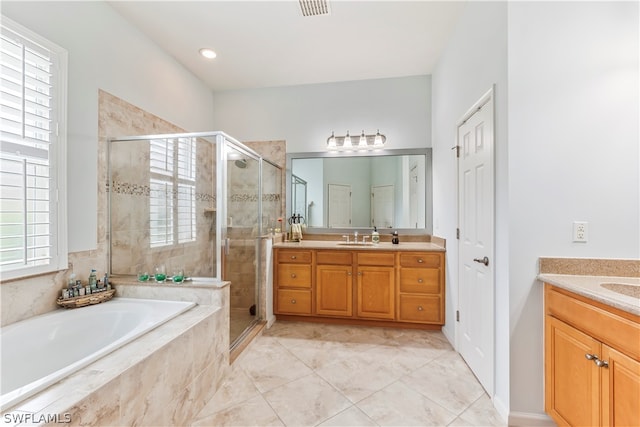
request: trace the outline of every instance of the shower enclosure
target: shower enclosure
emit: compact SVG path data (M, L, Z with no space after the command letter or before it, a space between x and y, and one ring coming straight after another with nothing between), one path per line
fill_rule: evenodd
M260 273L265 267L261 262L261 249L271 222L281 216L281 169L249 148L222 132L191 133L120 137L109 140L110 272L114 275L148 276L152 282L157 268L164 269L168 277L166 285L188 285L191 277L202 277L230 281L230 341L233 347L251 327L264 318L264 286ZM187 280L182 284L172 280L182 270Z

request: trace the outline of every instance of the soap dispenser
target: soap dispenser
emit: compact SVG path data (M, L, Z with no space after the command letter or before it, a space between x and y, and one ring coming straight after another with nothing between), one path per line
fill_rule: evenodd
M399 244L399 240L398 233L397 231L394 231L392 235L392 244Z
M372 233L371 239L372 243L377 244L380 242L380 238L379 233L376 226L374 226L374 230Z

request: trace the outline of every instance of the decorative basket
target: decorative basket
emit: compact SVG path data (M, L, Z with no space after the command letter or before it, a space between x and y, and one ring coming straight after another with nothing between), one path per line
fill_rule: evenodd
M87 295L79 296L66 299L58 298L56 302L60 306L67 308L76 308L101 303L107 301L111 299L115 293L116 289L112 289L110 290L104 291Z

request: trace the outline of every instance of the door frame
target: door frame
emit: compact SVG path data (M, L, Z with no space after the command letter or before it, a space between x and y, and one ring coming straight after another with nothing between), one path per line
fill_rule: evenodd
M496 266L495 259L496 225L495 214L496 190L495 175L496 177L495 156L496 153L495 144L496 139L495 134L496 129L495 116L495 85L492 85L490 89L481 96L461 117L456 123L456 143L455 147L457 155L456 162L457 224L458 235L460 230L461 206L460 202L461 190L461 183L459 178L460 166L459 156L461 148L461 141L459 141L459 128L480 109L489 102L492 102L492 107L490 111L493 130L493 140L491 146L492 168L491 173L493 181L491 207L491 225L492 229L490 234L492 241L492 249L489 255L493 268L491 270L491 278L493 285L491 298L493 305L493 312L491 328L492 367L491 365L492 381L490 390L487 390L492 400L495 392L496 376L496 318L495 314L496 310L495 279ZM457 244L457 263L456 268L458 280L457 291L455 332L455 342L456 350L460 350L461 340L461 335L460 326L457 315L460 308L460 295L462 275L460 273L463 263L460 255L461 249L460 241L458 239Z

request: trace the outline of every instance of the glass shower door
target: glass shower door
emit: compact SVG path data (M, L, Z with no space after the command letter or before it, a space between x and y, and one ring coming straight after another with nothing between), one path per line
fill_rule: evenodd
M236 342L258 319L259 276L257 272L259 260L258 246L260 229L260 159L254 154L226 140L226 233L222 275L223 279L231 282L230 295L230 344Z

